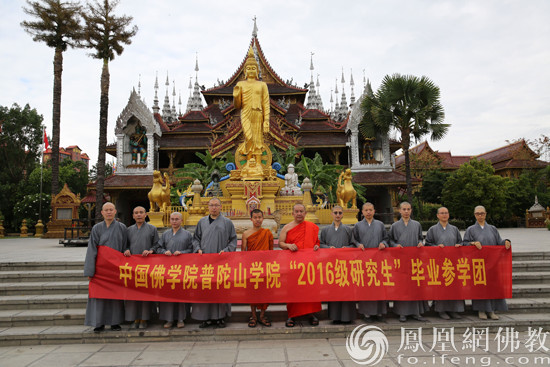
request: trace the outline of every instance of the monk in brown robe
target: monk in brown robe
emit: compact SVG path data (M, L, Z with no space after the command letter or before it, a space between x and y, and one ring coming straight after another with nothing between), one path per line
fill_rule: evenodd
M320 243L318 235L320 230L317 225L311 222L305 221L306 211L304 204L295 204L293 208L293 214L294 220L283 227L279 236L279 246L283 249L293 251L312 248L317 252ZM303 315L310 314L309 321L312 326L318 326L319 322L314 313L322 310L321 302L303 302L301 303L287 303L288 318L285 325L288 327L295 327L295 322L294 318Z
M263 218L264 220L263 213L260 209L255 209L251 211L251 220L253 224L253 228L246 230L242 236L242 251L262 251L273 250L273 245L274 241L272 233L269 229L262 228ZM265 316L265 312L269 304L251 304L251 310L252 314L249 320L248 327L255 327L258 322L265 326L270 327L272 322ZM260 315L258 319L256 311L258 308L260 311Z

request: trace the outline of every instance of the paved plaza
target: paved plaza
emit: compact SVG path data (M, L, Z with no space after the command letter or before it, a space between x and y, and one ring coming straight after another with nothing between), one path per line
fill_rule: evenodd
M0 365L5 366L53 367L76 366L157 366L284 367L308 367L361 366L352 360L347 350L345 337L335 339L320 339L207 342L171 342L112 344L82 344L0 347ZM454 343L456 349L441 351L441 345L433 346L431 337L427 338L417 350L405 349L401 336L389 336L387 352L376 365L380 367L415 366L544 366L550 365L550 352L541 350L531 352L523 345L513 352L508 347L504 348L504 340L500 345L492 339L484 350L462 350L463 344L458 341ZM548 340L545 346L550 347ZM461 335L456 335L457 340Z
M57 367L70 366L237 366L241 367L268 366L360 366L352 358L346 347L346 337L339 338L210 341L154 342L149 343L65 344L4 347L0 345L0 366L53 366ZM515 321L529 318L529 314L520 313L504 315L502 319L510 321L510 327L503 327L500 333L487 331L486 345L472 345L468 331L454 331L450 323L447 328L433 328L431 324L405 323L400 335L387 335L388 344L375 366L550 366L550 330L539 329L535 324L529 331L516 332L513 328ZM54 239L34 239L5 238L0 240L1 262L83 261L87 248L65 248ZM543 229L500 229L501 237L511 239L514 252L550 252L550 231ZM383 345L370 340L374 349ZM476 326L476 318L472 316L471 328ZM355 325L362 326L361 321L356 319Z

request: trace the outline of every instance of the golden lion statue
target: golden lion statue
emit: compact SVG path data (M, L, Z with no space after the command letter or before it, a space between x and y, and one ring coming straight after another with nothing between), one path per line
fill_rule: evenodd
M164 178L165 184L163 187L161 172L155 170L153 173L153 185L151 190L148 194L148 198L150 203L150 211L153 212L159 211L166 212L167 206L171 206L170 195L170 187L171 187L168 174L164 172Z
M356 198L357 194L352 184L352 176L351 169L348 168L341 173L338 179L337 194L337 198L338 204L343 208L347 208L347 203L352 199L352 209L357 209L357 205ZM345 181L342 185L342 178Z

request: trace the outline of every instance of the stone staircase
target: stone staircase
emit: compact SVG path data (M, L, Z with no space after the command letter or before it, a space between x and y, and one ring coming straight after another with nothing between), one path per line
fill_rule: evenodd
M265 327L247 328L247 323L250 312L249 305L232 305L232 316L225 329L199 329L197 323L189 321L184 329L163 329L160 321L152 320L148 329L142 330L131 329L127 323L120 332L107 331L95 335L91 328L83 325L84 321L88 281L82 276L83 262L25 262L21 263L0 263L0 346L21 345L79 343L222 340L234 340L344 337L360 323L360 318L351 325L333 325L326 317L326 304L320 316L322 322L316 327L309 326L306 320L299 320L295 328L285 328L286 308L281 304L269 306L268 314L274 325L270 328ZM513 327L519 331L532 327L541 327L550 331L550 252L532 252L528 253L513 253L513 298L508 300L509 312L502 313L499 321L481 321L471 310L467 300L468 309L462 320L443 321L433 313L427 314L428 322L424 323L412 321L402 325L393 314L389 314L386 321L374 323L384 330L387 335L399 335L402 327L424 327L430 333L433 327L454 327L456 332L465 330L469 327L489 327L493 333L500 327Z

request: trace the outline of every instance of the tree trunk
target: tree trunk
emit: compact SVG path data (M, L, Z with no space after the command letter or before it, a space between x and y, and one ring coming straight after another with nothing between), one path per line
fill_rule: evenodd
M412 193L411 169L410 166L410 156L409 152L410 144L410 135L408 131L406 132L404 131L401 138L403 151L404 151L405 161L405 170L407 190L407 198L408 202L412 205L413 196Z
M103 204L104 183L105 177L105 162L107 139L108 113L109 97L109 90L110 78L108 64L108 60L104 59L101 77L100 115L99 126L99 135L98 158L96 167L97 171L96 192L96 224L102 220L101 212L101 208Z
M52 171L51 190L52 197L58 194L59 190L59 162L60 126L61 104L62 84L63 56L62 49L58 46L55 50L53 65L54 69L53 98L52 125L52 132L51 147L52 151L51 160Z

